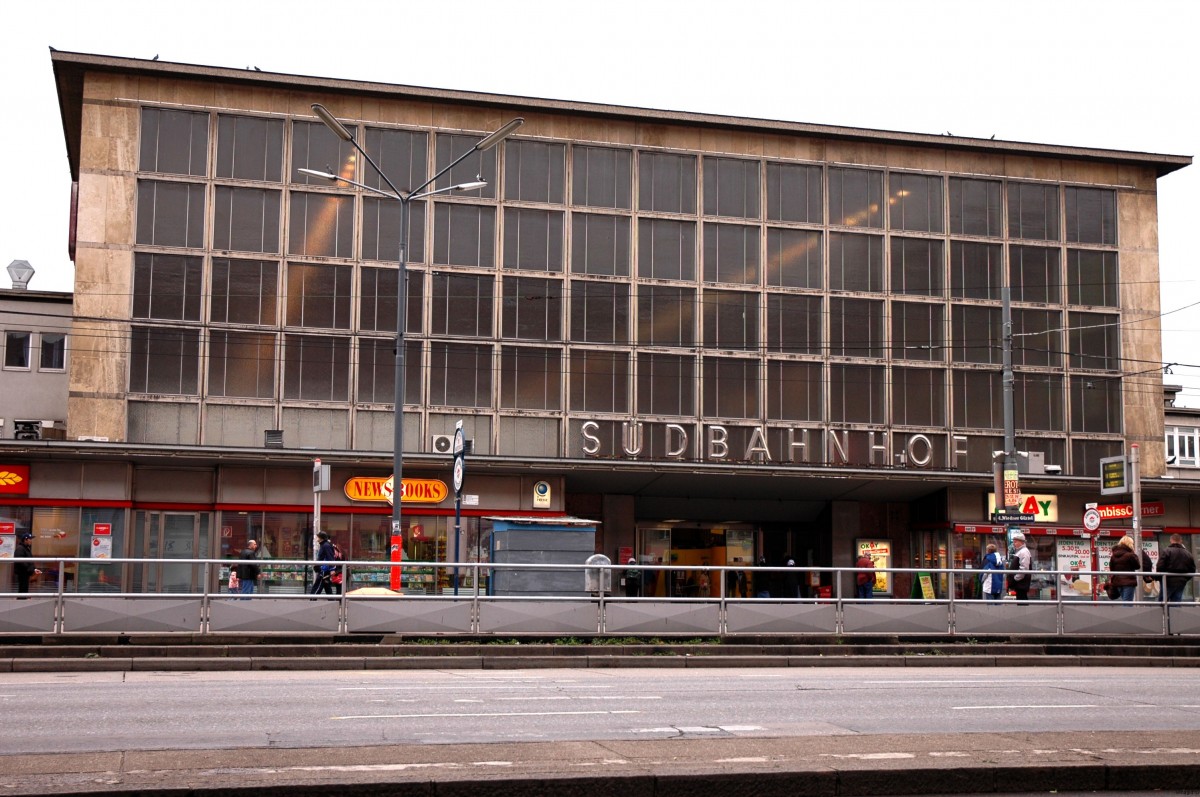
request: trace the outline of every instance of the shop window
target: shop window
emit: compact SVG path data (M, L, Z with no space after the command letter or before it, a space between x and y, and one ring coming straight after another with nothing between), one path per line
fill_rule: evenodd
M969 235L993 237L1000 237L1003 233L1001 214L1001 184L996 181L951 177L949 181L950 217L950 233L957 235Z
M1061 375L1039 372L1034 373L1019 373L1015 375L1014 390L1014 423L1016 428L1034 431L1052 431L1061 432L1065 430L1063 379ZM1053 464L1061 461L1046 460Z
M889 208L891 228L897 230L939 233L944 231L943 210L943 178L939 176L914 174L892 173L889 179Z
M66 335L61 333L41 332L40 337L40 351L39 370L46 371L61 371L65 369Z
M941 370L906 368L893 368L892 422L899 425L916 426L945 426L945 372Z
M491 346L454 343L434 342L431 346L431 361L429 374L430 404L445 406L488 408L492 406L492 383L493 367Z
M5 337L4 368L29 370L31 361L31 349L32 333L28 331L6 330Z
M272 334L227 331L214 329L210 335L207 395L225 397L272 398L275 394L276 335Z
M574 411L619 412L629 412L629 353L621 352L574 349L570 355L570 409Z
M558 204L564 203L565 187L565 158L566 148L564 144L523 140L511 140L505 144L505 199Z
M366 127L364 146L379 167L378 171L366 164L362 170L362 182L376 189L391 192L391 188L381 174L386 175L400 191L413 191L427 180L427 158L428 138L427 133L384 128ZM398 208L399 202L381 200Z
M282 182L283 120L221 114L218 117L218 139L216 169L216 177L272 182Z
M886 371L882 367L862 365L830 364L830 421L834 423L865 423L882 424L887 422L886 381Z
M715 283L732 283L754 285L759 284L759 227L709 223L704 225L703 244L704 282Z
M945 357L944 350L944 306L939 304L908 302L893 302L891 306L891 357L898 360L943 361Z
M832 356L871 357L880 358L884 356L885 337L884 302L876 300L830 297L830 332L829 351Z
M201 307L203 285L203 259L197 256L183 256L138 252L134 257L133 292L133 317L180 321L200 321Z
M829 289L836 291L882 292L884 280L883 261L884 240L882 236L835 233L830 233Z
M1117 244L1116 217L1116 192L1110 189L1088 188L1068 186L1064 191L1066 226L1066 241L1073 243L1088 243L1112 245Z
M198 393L199 355L200 330L134 326L131 331L129 391L135 393L151 393L181 395L194 395Z
M1002 339L1001 309L997 307L987 307L971 305L953 305L951 316L952 362L959 363L1001 364L1002 359Z
M942 297L944 289L944 277L943 246L941 241L893 237L891 251L891 291L895 294L903 294Z
M140 171L203 177L207 174L209 115L204 113L154 108L143 108L141 112L140 150L139 167Z
M707 418L751 419L759 417L759 360L712 357L703 357L702 413Z
M210 319L214 323L224 323L244 325L273 325L277 323L278 286L278 264L272 261L213 258Z
M357 153L352 144L342 140L321 122L292 121L292 134L291 168L287 176L292 183L306 185L312 184L325 186L329 184L327 180L301 173L299 169L309 169L320 172L329 172L348 179L357 179L356 163L358 159ZM357 127L351 123L343 123L353 135Z
M630 311L629 288L627 283L572 280L570 288L571 315L570 328L570 339L574 342L623 344L628 342L629 315Z
M205 240L205 186L201 184L144 180L139 180L137 202L137 229L136 240L137 244L170 247L203 248Z
M1011 238L1055 241L1059 240L1059 194L1058 187L1054 185L1012 182L1008 186L1008 214L1009 234Z
M710 290L704 293L703 302L704 343L707 348L714 349L737 350L757 349L759 345L759 293Z
M399 269L372 268L363 266L360 270L359 326L362 331L395 332L397 319L397 305ZM409 270L407 280L407 303L405 325L408 333L420 333L423 326L423 300L425 275L421 272Z
M1075 376L1070 379L1070 395L1071 431L1081 433L1108 433L1117 434L1122 432L1121 411L1121 380L1107 377Z
M951 372L953 426L957 428L982 429L996 429L1003 428L1003 411L1002 407L1003 391L1001 373L994 371L970 370L957 370Z
M1117 253L1088 250L1068 250L1067 259L1068 302L1072 304L1106 306L1115 308L1119 306L1119 278Z
M704 214L712 216L724 216L754 219L759 217L760 177L758 161L730 158L704 157Z
M1119 316L1093 313L1071 312L1068 315L1068 341L1069 363L1071 368L1095 370L1120 370L1121 366L1119 343Z
M562 350L555 348L540 348L505 346L501 350L501 386L500 405L502 409L522 409L548 411L557 411L561 408Z
M399 262L399 234L401 207L400 202L369 196L363 197L362 246L362 259L380 261L395 264ZM426 202L415 201L408 204L408 231L406 261L410 263L423 263L425 259L425 228Z
M818 296L791 294L767 294L767 351L789 354L819 354L823 352L822 341L823 316L822 311L823 299Z
M495 264L495 207L439 203L435 207L435 220L433 261L435 265L454 265L472 267L492 268Z
M499 147L494 147L487 150L474 152L436 181L435 188L445 188L455 185L473 182L480 180L486 181L487 185L479 189L459 195L466 196L488 198L496 198L496 160ZM435 173L448 166L461 156L472 150L484 137L458 134L437 134L435 142Z
M358 402L389 404L394 403L395 391L395 339L359 338L359 357L356 378ZM417 404L421 402L422 390L422 346L420 341L406 340L405 345L405 404Z
M808 230L776 228L767 228L767 258L766 269L767 285L773 287L821 289L823 285L823 265L822 236L820 232Z
M824 220L822 167L815 165L794 164L769 162L766 166L767 190L767 218L772 221L798 222L816 224L821 224Z
M883 211L883 172L874 170L829 168L829 224L836 226L882 228L884 220Z
M644 278L691 281L696 279L696 226L694 222L651 218L638 219L638 276Z
M639 344L657 346L695 346L694 318L696 299L696 293L694 289L655 285L640 285L638 295L638 330L637 339Z
M822 367L821 363L784 360L772 360L767 362L767 417L772 420L795 421L823 421L823 386Z
M639 157L639 209L648 212L695 214L697 206L697 161L696 156L657 152L640 152Z
M288 254L297 255L349 258L354 254L354 199L350 196L341 195L292 192L290 199Z
M1060 288L1061 280L1059 264L1059 250L1027 246L1011 246L1010 251L1010 267L1011 297L1013 301L1022 302L1055 303L1060 302Z
M279 253L280 192L254 188L217 186L215 192L213 249L252 252Z
M984 300L1000 300L1003 280L1003 251L1001 245L958 241L952 241L951 246L951 297L958 298Z
M284 371L284 398L295 400L328 401L345 402L349 397L349 338L342 337L289 334L285 336Z
M632 182L631 177L632 154L629 150L575 145L573 149L572 202L576 205L621 209L629 209L631 205Z
M1014 365L1020 366L1060 367L1062 358L1062 313L1056 310L1024 309L1020 308L1012 310L1013 332L1012 356Z
M620 216L574 213L572 217L571 273L611 276L628 276L630 272L630 223L628 218Z
M353 271L351 267L290 263L287 267L287 295L285 325L297 327L337 329L350 329L350 318Z
M643 415L695 416L695 359L687 355L675 355L642 353L638 355L637 400L637 414Z
M505 338L547 341L557 341L562 339L562 283L554 280L531 278L506 277L503 281L502 318L501 336Z
M563 272L563 237L564 213L530 208L506 208L504 215L504 225L503 268L556 272Z
M493 277L480 275L442 273L433 274L432 284L431 333L437 335L490 337L493 333Z

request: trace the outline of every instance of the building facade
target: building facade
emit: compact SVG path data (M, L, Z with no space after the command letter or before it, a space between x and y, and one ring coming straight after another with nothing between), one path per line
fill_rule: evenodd
M75 323L66 450L53 463L18 447L1 454L33 465L32 506L69 512L65 485L82 486L75 543L84 550L88 499L119 515L128 554L151 555L177 543L195 554L227 555L249 535L271 535L274 556L303 555L312 520L306 492L312 456L333 463L337 485L370 484L391 472L400 209L378 174L313 115L311 103L323 104L348 127L396 187L416 187L515 115L527 121L497 148L472 154L434 186L486 180L483 189L413 202L409 225L404 424L406 475L448 482L447 441L460 421L473 444L470 518L535 510L598 519L597 552L678 567L753 563L848 566L866 548L894 567L944 567L976 562L983 543L1004 533L987 520L994 451L1003 448L1003 291L1011 293L1016 447L1028 453L1026 488L1062 507L1046 530L1077 532L1083 504L1094 501L1100 461L1138 443L1147 480L1164 476L1156 179L1190 163L1187 157L908 134L426 89L52 52L77 201ZM456 538L447 521L452 495L406 512L406 556L444 561L487 535L476 519ZM387 505L357 500L348 485L325 505L352 558L382 557ZM1193 496L1163 479L1164 528L1200 526ZM661 594L709 594L696 573L678 572L654 587ZM300 170L335 173L364 187L334 186ZM1053 568L1053 539L1041 559Z

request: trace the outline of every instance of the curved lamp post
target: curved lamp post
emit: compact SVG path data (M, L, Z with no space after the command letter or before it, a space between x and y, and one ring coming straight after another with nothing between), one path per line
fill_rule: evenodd
M439 194L480 189L488 184L481 180L426 190L440 177L474 153L491 149L523 124L524 118L515 118L482 139L472 148L443 168L415 189L404 191L397 188L345 126L322 105L312 104L312 111L338 138L350 143L357 152L362 155L392 191L386 191L334 174L308 169L298 169L304 174L338 183L345 183L396 201L400 202L399 271L397 295L397 324L395 350L395 413L394 430L392 535L401 534L401 527L403 484L402 480L403 410L405 391L405 337L408 281L407 262L408 210L411 201Z

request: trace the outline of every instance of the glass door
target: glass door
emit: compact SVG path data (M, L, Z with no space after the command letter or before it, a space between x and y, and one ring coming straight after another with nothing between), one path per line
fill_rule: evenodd
M187 560L211 556L209 534L210 518L208 513L172 512L138 512L136 539L142 543L144 557L148 560ZM186 593L200 591L204 570L204 565L189 562L147 561L142 568L142 589L147 592Z

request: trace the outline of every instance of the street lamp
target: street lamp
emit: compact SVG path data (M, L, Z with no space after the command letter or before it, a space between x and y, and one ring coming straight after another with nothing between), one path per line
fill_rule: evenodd
M399 265L397 296L397 324L395 350L395 417L394 426L392 535L401 534L403 484L402 480L403 410L405 390L405 339L408 276L407 269L407 242L409 206L410 201L448 192L476 190L488 184L480 178L475 181L427 190L434 182L472 154L490 149L512 133L524 123L524 118L515 118L482 139L471 148L416 188L406 192L397 188L345 126L321 104L313 104L310 109L338 138L351 144L365 159L390 188L389 192L334 174L308 169L299 169L300 173L334 182L348 184L400 202Z

